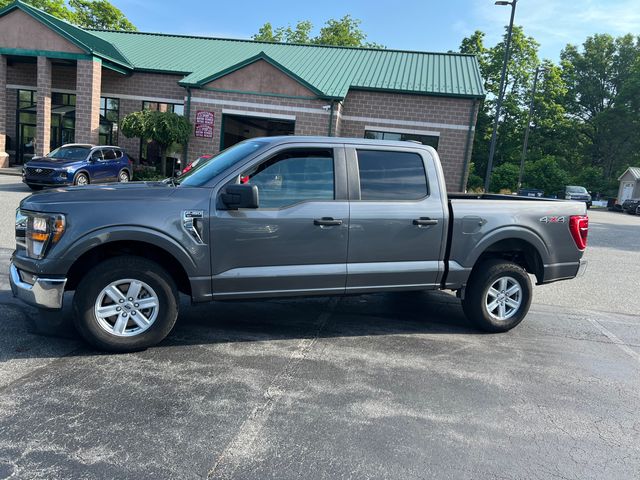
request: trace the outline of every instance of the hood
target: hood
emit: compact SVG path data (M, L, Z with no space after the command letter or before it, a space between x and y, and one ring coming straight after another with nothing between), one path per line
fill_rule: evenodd
M35 168L39 167L44 168L60 168L69 166L74 164L78 164L83 162L82 160L62 159L51 158L45 157L38 157L30 160L23 166L27 167L31 167Z
M67 213L67 209L75 205L90 209L92 204L103 204L107 202L121 203L117 208L121 208L131 202L137 202L137 205L144 205L145 201L158 202L168 198L176 192L176 188L162 182L129 182L111 184L97 185L75 186L45 190L31 195L23 200L20 205L20 209L43 212Z

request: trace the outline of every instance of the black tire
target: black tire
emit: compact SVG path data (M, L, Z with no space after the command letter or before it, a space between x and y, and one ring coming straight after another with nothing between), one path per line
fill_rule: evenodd
M528 312L532 297L532 285L528 274L520 265L504 260L495 259L485 261L475 267L466 286L465 297L462 301L462 306L467 318L480 329L491 333L505 332L517 326L524 318ZM509 278L519 284L521 292L517 298L520 304L509 318L499 319L488 310L488 293L490 288L502 278Z
M90 184L90 178L88 174L83 172L80 172L75 176L74 181L74 185L86 185Z
M44 187L40 185L27 184L28 187L33 191L39 191L43 189Z
M144 258L135 256L122 256L103 261L89 271L80 282L74 296L75 326L84 339L99 349L115 352L129 352L141 350L159 343L170 333L177 319L179 302L178 292L174 281L164 269L154 262ZM109 285L124 279L129 279L144 283L151 288L157 297L158 305L156 318L147 329L131 336L120 336L108 331L101 325L95 312L96 302L103 296L101 292ZM125 328L138 328L130 312ZM121 314L117 314L112 318L114 324ZM129 303L125 297L125 305ZM114 302L114 308L118 305ZM141 308L139 314L143 313Z
M124 169L120 171L118 175L118 182L121 183L125 183L130 181L131 179L129 172L126 170ZM126 175L126 180L123 179L123 176Z

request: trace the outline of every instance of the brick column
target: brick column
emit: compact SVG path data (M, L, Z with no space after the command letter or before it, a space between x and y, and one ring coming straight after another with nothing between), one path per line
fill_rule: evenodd
M100 60L96 59L92 60L77 60L76 97L75 143L81 143L98 144L99 140L99 121L100 109L101 79L102 68Z
M5 168L9 166L9 157L6 151L7 106L7 100L6 77L7 66L6 57L0 54L0 168Z
M36 156L45 156L50 150L51 116L51 60L45 57L39 56L37 59L37 127L35 151L34 152Z

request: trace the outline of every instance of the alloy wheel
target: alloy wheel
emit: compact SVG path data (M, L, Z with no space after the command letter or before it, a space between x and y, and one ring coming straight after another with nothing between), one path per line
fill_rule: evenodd
M150 328L158 316L159 310L159 298L155 291L146 283L135 279L121 279L111 283L102 290L96 300L94 307L95 316L100 327L109 334L120 337L129 337L138 335Z
M518 281L512 277L506 276L497 279L489 288L485 297L485 307L489 315L496 320L503 321L507 320L517 313L522 303L523 295L522 287Z

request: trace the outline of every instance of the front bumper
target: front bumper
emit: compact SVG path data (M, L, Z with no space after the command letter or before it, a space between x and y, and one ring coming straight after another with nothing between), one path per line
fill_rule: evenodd
M63 300L64 290L67 280L66 278L45 278L34 276L33 279L34 283L32 284L23 281L20 274L21 273L15 265L11 262L10 269L10 283L13 295L17 298L32 306L48 309L61 309Z
M27 177L23 177L23 183L30 185L33 185L45 187L61 187L73 185L73 180L69 180L68 178L59 177L57 178L51 177L39 178L37 177L33 178Z

